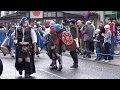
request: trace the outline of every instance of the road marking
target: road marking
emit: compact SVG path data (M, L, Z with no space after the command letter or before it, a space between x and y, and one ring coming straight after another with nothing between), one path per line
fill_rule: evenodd
M44 72L48 73L54 76L58 77L62 79L67 79L67 78L59 76L59 75L49 72L43 69L38 69Z

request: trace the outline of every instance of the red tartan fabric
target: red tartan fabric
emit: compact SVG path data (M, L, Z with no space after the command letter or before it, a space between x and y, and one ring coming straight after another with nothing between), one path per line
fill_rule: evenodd
M114 24L111 22L110 24L109 22L110 28L110 30L112 34L112 38L114 34L113 26L114 28Z

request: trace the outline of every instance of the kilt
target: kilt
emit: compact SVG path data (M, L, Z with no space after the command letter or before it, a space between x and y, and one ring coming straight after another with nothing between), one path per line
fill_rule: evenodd
M30 45L29 44L25 45L18 44L16 47L16 54L18 58L26 58L31 56L31 49L32 49ZM27 48L26 52L25 50L24 52L23 48Z

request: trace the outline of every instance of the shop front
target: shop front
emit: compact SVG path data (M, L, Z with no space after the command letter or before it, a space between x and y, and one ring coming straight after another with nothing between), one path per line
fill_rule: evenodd
M33 23L31 24L38 22L40 22L42 25L43 21L43 11L29 11L29 13L30 17L29 15L30 20L30 24Z
M63 19L63 12L59 11L44 11L44 13L43 17L44 15L43 22L45 26L49 26L49 22L52 20L56 22L57 23L61 23L61 22Z
M27 16L28 12L27 11L23 12L25 11L18 11L18 12L5 16L1 17L0 20L0 25L4 25L4 26L8 27L8 25L11 25L19 23L20 19L24 16Z
M44 24L48 26L48 23L52 20L56 21L55 22L60 24L62 21L62 20L69 19L67 20L72 19L73 19L73 18L77 20L80 19L81 20L85 20L84 16L79 14L75 14L74 12L72 13L64 11L44 11L43 20Z
M105 23L105 18L108 17L110 17L112 21L113 20L118 20L120 16L120 11L103 11L104 13L104 21Z

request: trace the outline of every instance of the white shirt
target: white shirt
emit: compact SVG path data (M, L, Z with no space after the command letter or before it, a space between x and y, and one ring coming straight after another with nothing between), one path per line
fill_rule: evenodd
M91 24L93 27L94 28L93 37L95 37L95 25L93 24Z
M32 43L37 43L37 36L34 30L35 29L31 29L31 33Z
M48 29L45 29L44 36L45 36L50 33L50 28L46 28Z

